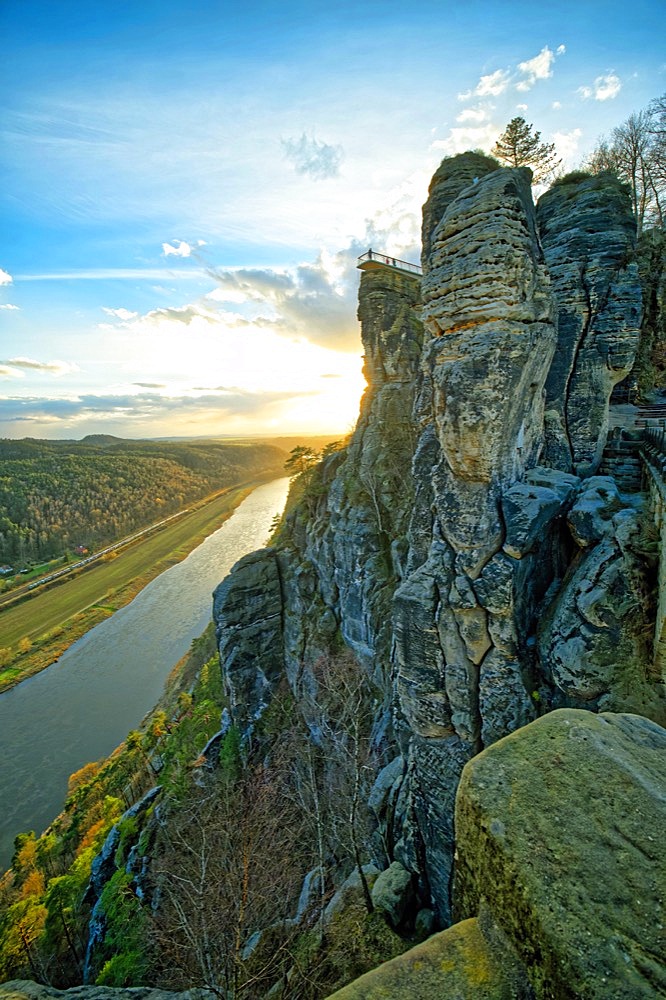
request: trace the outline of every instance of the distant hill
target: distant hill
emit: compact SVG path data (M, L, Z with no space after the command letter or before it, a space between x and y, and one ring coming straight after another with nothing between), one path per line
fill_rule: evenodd
M78 546L98 548L181 509L219 489L268 474L281 475L287 453L272 443L201 440L160 441L123 439L108 435L89 435L80 441L51 441L32 439L0 440L0 564L14 565L55 558Z

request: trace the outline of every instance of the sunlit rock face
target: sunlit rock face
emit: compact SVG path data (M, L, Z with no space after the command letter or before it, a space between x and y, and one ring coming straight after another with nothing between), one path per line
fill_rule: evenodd
M423 207L422 222L422 263L425 269L430 259L432 235L448 206L460 193L463 189L476 182L486 174L496 170L499 165L495 159L480 153L467 152L456 156L445 158L435 172L430 182L427 201Z
M628 190L613 176L606 174L556 184L538 200L537 216L544 252L558 305L558 345L547 384L547 464L588 476L598 469L608 429L608 405L612 388L629 373L635 358L642 315L642 298L637 264L634 258L635 227Z

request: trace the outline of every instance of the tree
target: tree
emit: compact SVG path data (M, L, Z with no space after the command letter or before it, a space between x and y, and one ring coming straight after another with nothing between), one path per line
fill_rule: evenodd
M159 983L170 988L204 987L229 1000L242 995L266 996L268 982L274 979L287 955L278 933L275 945L263 938L256 950L252 947L253 933L283 922L292 908L304 871L300 862L301 822L285 789L294 769L278 760L242 763L236 730L231 729L221 749L219 769L203 785L193 788L183 805L162 810L151 870L155 885L153 939L157 954L156 975ZM261 983L267 987L257 992Z
M594 174L609 170L629 185L638 235L640 235L647 221L663 228L666 197L666 94L652 102L647 109L631 114L625 122L613 129L609 138L601 138L586 165Z
M319 864L324 871L324 839L329 855L341 861L350 861L358 874L367 911L373 912L372 899L364 869L367 860L368 824L367 798L377 769L372 750L372 721L374 716L371 689L361 667L350 653L341 653L336 656L322 655L311 667L313 684L300 696L304 712L319 758L318 765L314 763L312 753L302 755L304 764L302 782L312 796L311 819L316 820L316 839ZM318 787L314 781L315 771L323 787Z
M533 131L533 125L527 123L520 115L513 118L497 141L492 152L501 161L511 167L519 167L526 166L532 169L535 183L547 180L561 164L561 159L557 158L554 144L542 143L540 131Z
M285 470L291 473L292 475L304 473L312 469L318 462L320 458L320 454L307 446L298 446L290 451L290 456L285 463Z

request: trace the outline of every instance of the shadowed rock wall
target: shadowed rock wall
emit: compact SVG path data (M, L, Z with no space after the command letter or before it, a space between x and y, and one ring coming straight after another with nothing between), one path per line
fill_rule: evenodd
M547 463L583 476L593 474L599 467L608 429L608 404L613 387L629 373L634 362L642 318L642 296L635 250L635 226L628 189L613 175L603 174L554 185L538 202L537 217L545 255L559 308L557 349L547 384L548 436Z

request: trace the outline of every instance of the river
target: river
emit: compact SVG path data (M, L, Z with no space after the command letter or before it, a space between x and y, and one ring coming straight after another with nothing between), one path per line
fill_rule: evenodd
M167 676L211 619L213 590L240 557L266 544L273 518L283 510L290 479L283 478L256 488L236 509L229 519L182 561L153 580L131 602L73 644L55 664L0 696L0 872L10 863L16 833L31 830L42 832L62 809L70 774L86 763L107 756L158 702Z

